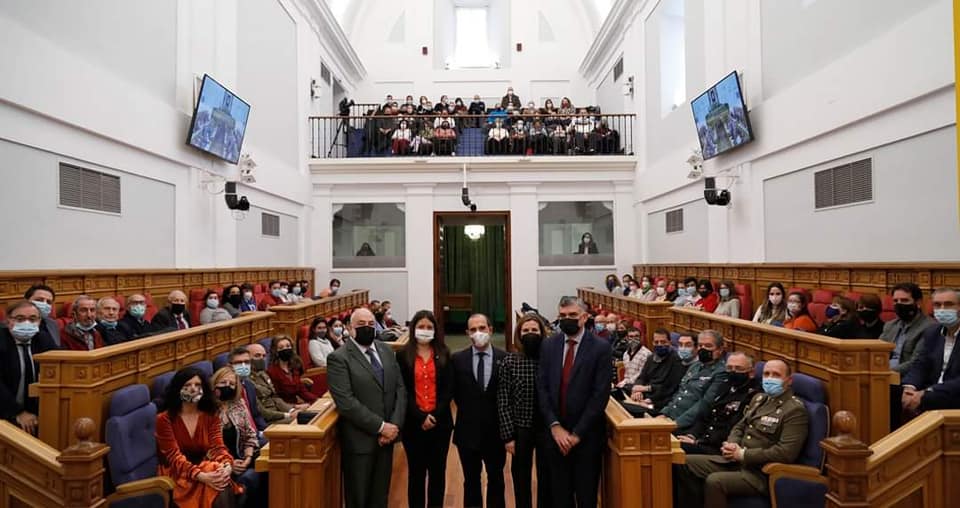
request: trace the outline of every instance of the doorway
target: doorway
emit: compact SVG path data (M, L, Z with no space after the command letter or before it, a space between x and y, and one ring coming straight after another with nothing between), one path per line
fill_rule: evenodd
M466 339L466 321L472 313L482 313L490 317L494 327L493 342L497 347L508 348L512 346L512 324L510 222L510 211L491 212L434 212L434 312L440 328L449 339L451 350L463 349L469 343Z

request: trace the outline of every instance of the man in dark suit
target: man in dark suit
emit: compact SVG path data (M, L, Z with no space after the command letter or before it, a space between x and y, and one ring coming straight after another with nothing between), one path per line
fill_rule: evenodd
M150 321L146 317L146 309L147 311L146 298L141 294L132 294L127 299L127 309L125 315L119 320L118 328L124 336L126 340L130 340L147 335L153 332L153 326Z
M922 339L921 351L915 354L913 365L903 379L902 405L905 411L916 414L927 410L956 409L960 408L960 353L956 343L960 328L960 318L957 313L960 308L960 295L956 289L936 289L933 295L934 316L938 324L930 327L926 330Z
M263 438L263 432L266 428L267 424L259 409L256 392L256 388L250 377L252 373L252 356L245 346L238 346L229 353L228 362L240 380L244 388L243 399L247 406L258 432L258 436L262 445L266 442Z
M170 292L167 299L169 304L162 309L160 309L154 317L152 323L156 331L172 331L186 329L190 327L191 318L189 314L186 310L186 305L187 299L185 293L179 290L175 290Z
M452 355L454 374L454 398L457 408L457 414L453 437L453 442L457 447L464 478L464 507L482 507L481 478L482 466L487 468L487 508L499 508L505 505L503 471L506 459L505 449L499 437L496 400L498 367L506 352L490 344L492 326L488 317L482 314L474 314L468 319L467 330L472 342L471 346Z
M327 363L329 389L338 409L345 502L348 508L387 508L394 444L399 434L399 426L403 423L406 404L406 392L395 355L387 345L375 340L374 317L369 310L360 308L350 318L350 340L328 356Z
M609 342L595 337L584 326L587 320L587 308L583 301L575 297L562 297L559 304L558 315L561 332L543 342L537 379L538 401L545 423L549 425L550 435L546 448L551 482L555 490L554 505L558 507L570 507L587 508L596 506L603 451L605 445L604 410L609 399L612 352Z
M60 348L60 329L54 316L53 307L56 294L54 290L49 286L44 284L34 284L24 293L24 299L32 302L40 310L42 318L40 329L41 333L48 335L56 346Z
M897 318L887 322L884 326L879 338L884 341L892 343L896 346L891 353L890 362L891 369L903 375L909 371L917 353L923 349L921 339L925 331L934 324L934 320L923 312L922 292L918 285L907 282L900 283L893 287L891 293Z
M40 311L32 302L20 301L9 306L6 311L7 327L0 328L0 418L7 420L29 433L35 435L38 428L38 400L28 395L28 386L38 379L36 362L32 359L34 355L57 348L50 336L40 331L42 319Z

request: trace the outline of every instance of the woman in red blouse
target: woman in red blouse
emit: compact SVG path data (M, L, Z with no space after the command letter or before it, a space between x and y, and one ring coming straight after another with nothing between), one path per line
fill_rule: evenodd
M453 368L449 352L437 330L437 323L433 313L427 310L420 310L410 321L411 338L403 349L397 352L397 358L407 392L406 418L401 431L402 440L408 463L408 506L412 508L435 507L443 506L445 491L446 463L453 423L450 406L453 395ZM427 476L429 480L426 500L424 494Z
M208 380L199 369L188 367L177 372L167 387L164 402L165 411L157 415L156 430L159 463L158 475L171 477L175 483L173 500L179 508L227 508L236 506L236 496L242 493L242 488L231 480L233 458L223 443L221 431L221 422Z
M270 364L267 370L278 396L288 404L311 403L318 399L317 395L311 392L309 388L314 382L308 378L300 378L303 374L303 362L295 352L293 348L293 342L288 336L280 335L273 338L271 343Z

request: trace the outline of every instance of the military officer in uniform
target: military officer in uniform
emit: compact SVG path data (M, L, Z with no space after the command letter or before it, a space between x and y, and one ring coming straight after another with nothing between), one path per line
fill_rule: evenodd
M761 389L759 381L755 377L754 361L750 356L742 352L735 352L728 355L726 365L727 380L720 391L719 395L711 401L707 412L701 415L685 434L677 436L686 454L703 454L720 455L722 444L727 440L732 429L741 419L748 404Z
M667 417L674 420L677 426L675 435L686 434L701 415L707 412L710 402L718 396L726 380L726 369L722 336L718 331L706 329L699 333L697 343L699 347L698 358L688 369L671 401L662 409L660 417Z
M756 395L745 411L744 417L739 421L721 447L721 455L687 455L685 465L674 467L676 506L687 508L724 508L728 506L728 496L766 496L768 492L766 475L761 472L766 463L793 463L800 454L808 433L808 415L801 401L794 396L791 389L792 373L790 367L781 360L771 360L764 365L762 385L765 393Z

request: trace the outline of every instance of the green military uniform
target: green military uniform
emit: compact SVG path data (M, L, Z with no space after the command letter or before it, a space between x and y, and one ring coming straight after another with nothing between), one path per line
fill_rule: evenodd
M768 491L767 478L761 468L768 463L793 463L799 456L806 440L808 429L808 414L802 402L789 389L776 398L765 394L759 394L754 397L745 411L744 416L730 433L727 442L736 443L744 449L742 463L726 459L717 455L691 455L686 458L686 465L676 469L677 506L717 508L727 507L727 496L766 496ZM700 495L704 496L706 503L701 504Z
M725 387L726 375L725 356L708 364L697 361L691 365L682 379L678 388L671 401L662 409L661 414L673 419L677 425L676 434L684 434L694 425L701 415L708 411L712 402Z
M251 373L250 379L253 381L256 391L257 399L261 414L268 424L277 423L288 423L293 420L287 414L293 407L281 399L276 393L269 375L264 371L258 371Z

